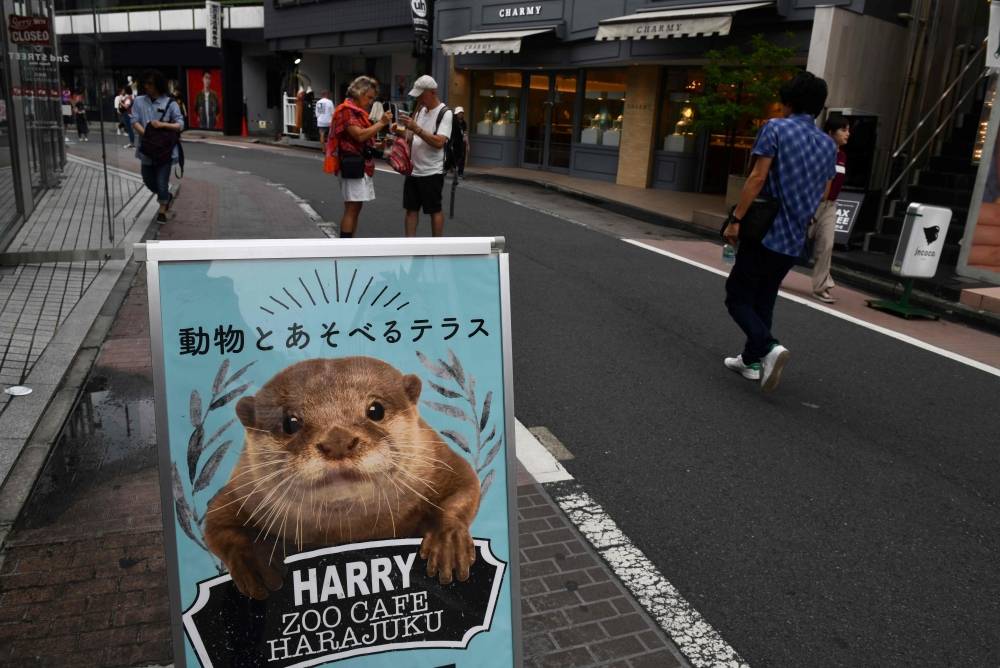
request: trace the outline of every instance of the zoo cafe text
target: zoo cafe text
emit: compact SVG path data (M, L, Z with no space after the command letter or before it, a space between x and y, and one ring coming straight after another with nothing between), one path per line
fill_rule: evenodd
M442 624L442 610L430 610L426 591L397 594L387 593L410 588L410 575L416 556L415 551L404 558L400 556L347 563L344 568L342 577L336 565L330 565L318 575L316 568L293 571L294 605L308 609L281 614L281 638L267 640L269 662L317 654L348 651L355 648L409 639L419 641L422 635L439 631ZM371 595L383 595L373 602L362 600L351 603L339 603L347 599ZM392 570L397 570L401 584L397 589L390 577Z

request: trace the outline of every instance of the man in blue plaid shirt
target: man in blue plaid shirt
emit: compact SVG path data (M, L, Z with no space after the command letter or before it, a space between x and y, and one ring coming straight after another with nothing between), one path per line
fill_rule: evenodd
M728 219L724 235L730 243L738 243L740 222L760 192L778 199L780 207L772 226L761 242L743 240L739 248L735 264L726 284L726 306L731 316L748 337L742 355L724 360L726 366L747 378L761 381L763 392L770 392L778 386L789 352L771 333L773 310L781 282L793 265L804 244L809 223L823 197L827 182L835 176L837 148L832 138L816 126L815 119L825 104L827 93L826 81L808 72L803 72L784 84L780 91L783 118L768 120L758 133L753 149L753 168L736 207Z

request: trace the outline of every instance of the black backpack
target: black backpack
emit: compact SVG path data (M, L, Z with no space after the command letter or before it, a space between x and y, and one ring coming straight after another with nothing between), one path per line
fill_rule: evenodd
M456 168L456 160L454 154L454 140L456 127L457 123L453 113L452 132L444 147L444 174ZM435 129L435 135L440 127L445 113L451 111L446 104L439 112L436 122Z
M183 175L183 150L180 146L180 133L165 129L154 128L148 123L139 145L139 151L150 159L154 167L172 163L172 155L174 147L179 147L179 164ZM159 120L162 122L171 104L176 104L174 96L168 96L168 100Z

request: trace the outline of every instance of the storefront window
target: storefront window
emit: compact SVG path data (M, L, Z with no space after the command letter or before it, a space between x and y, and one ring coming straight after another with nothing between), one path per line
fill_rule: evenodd
M583 105L583 114L579 139L580 143L587 144L618 147L620 142L625 101L626 79L626 69L591 70L587 72Z
M665 73L665 79L660 107L659 138L657 148L666 151L689 153L695 152L695 135L694 124L698 117L696 106L691 103L691 99L701 94L704 84L704 71L695 69L668 69Z
M16 80L21 92L19 99L11 101L20 106L19 113L23 115L23 131L20 127L18 141L24 141L26 146L31 187L37 199L43 193L43 189L58 184L63 158L63 143L59 77L58 66L55 62L55 46L51 38L48 44L35 44L23 43L11 44L11 53L8 61L17 69ZM52 21L50 8L46 2L30 2L22 5L19 10L24 20ZM6 114L15 113L11 108Z
M11 127L9 114L13 112L6 97L5 88L2 84L4 77L3 69L6 65L6 58L0 61L0 235L2 235L18 214L18 208L16 200L13 166Z
M518 72L475 72L473 78L471 130L473 134L509 137L517 137L522 83L522 75Z

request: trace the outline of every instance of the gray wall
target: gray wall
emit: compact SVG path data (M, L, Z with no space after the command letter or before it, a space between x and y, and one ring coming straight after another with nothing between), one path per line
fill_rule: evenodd
M408 0L329 0L309 4L278 6L275 0L264 0L265 24L264 32L266 40L300 39L301 43L298 47L281 44L281 48L333 47L380 43L387 41L412 41L413 37L411 13ZM398 40L382 33L395 29L405 29L406 34L403 40ZM313 43L304 39L309 36L334 35L335 39L326 39Z

